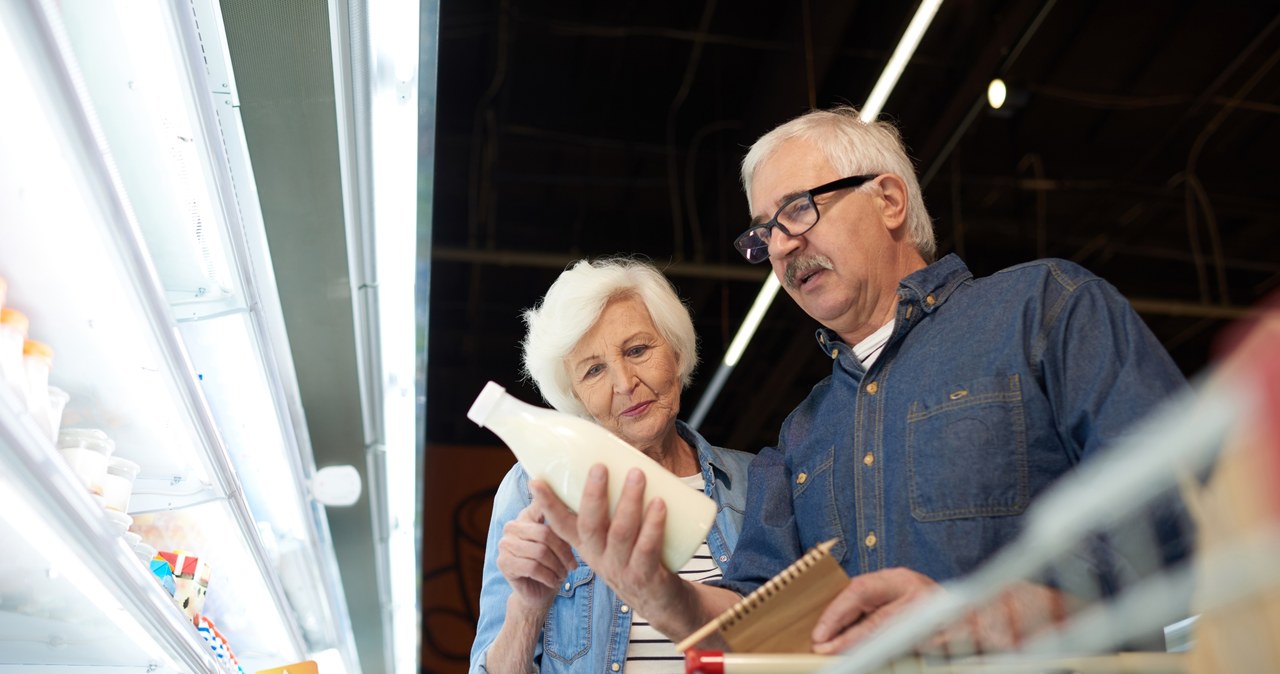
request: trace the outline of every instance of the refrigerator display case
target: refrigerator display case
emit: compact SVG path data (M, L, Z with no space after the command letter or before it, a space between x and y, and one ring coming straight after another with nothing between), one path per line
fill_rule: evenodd
M0 107L0 221L0 305L21 311L29 322L27 338L49 345L52 355L48 383L70 395L60 417L43 406L47 392L36 382L0 382L0 529L7 553L0 558L0 671L249 672L308 659L321 661L321 672L361 671L325 510L311 489L316 473L235 95L218 7L211 2L61 0L0 2L0 70L7 82L6 105ZM122 519L58 448L57 427L99 429L114 441L115 454L139 466ZM181 554L207 568L207 585L166 587L161 552Z

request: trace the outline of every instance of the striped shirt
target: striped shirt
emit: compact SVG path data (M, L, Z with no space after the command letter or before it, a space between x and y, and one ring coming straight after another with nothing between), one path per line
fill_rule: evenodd
M631 627L625 667L622 671L628 674L684 674L684 656L675 651L674 643L650 625L649 621L637 614L633 616ZM698 583L720 578L723 574L713 559L705 539L690 560L677 573L682 579ZM701 493L706 488L702 473L680 478L684 482Z

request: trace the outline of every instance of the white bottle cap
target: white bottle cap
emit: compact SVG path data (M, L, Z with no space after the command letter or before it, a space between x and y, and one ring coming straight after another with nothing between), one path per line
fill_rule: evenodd
M495 382L489 381L474 402L467 414L468 418L481 427L485 427L485 423L489 415L505 393L505 389Z

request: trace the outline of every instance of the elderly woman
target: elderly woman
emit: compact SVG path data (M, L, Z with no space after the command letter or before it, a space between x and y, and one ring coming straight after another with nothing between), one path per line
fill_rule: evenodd
M741 528L749 454L714 447L677 418L682 390L689 382L697 360L695 332L688 312L665 277L651 265L627 258L577 262L559 276L538 306L525 312L524 366L546 400L558 410L594 420L717 502L719 512L705 542L679 574L695 582L721 577ZM525 471L517 463L503 481L496 494L487 545L477 633L471 655L471 672L683 672L683 659L670 642L627 606L545 523L532 499Z

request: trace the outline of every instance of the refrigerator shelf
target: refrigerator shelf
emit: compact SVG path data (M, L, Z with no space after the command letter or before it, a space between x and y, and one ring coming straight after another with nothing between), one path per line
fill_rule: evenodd
M134 667L133 671L216 671L214 661L193 627L120 536L111 530L102 509L61 459L8 387L0 387L0 539L5 541L6 554L0 565L0 666L79 665Z

